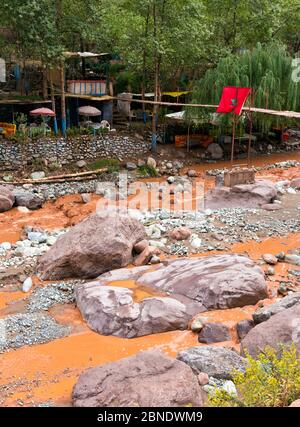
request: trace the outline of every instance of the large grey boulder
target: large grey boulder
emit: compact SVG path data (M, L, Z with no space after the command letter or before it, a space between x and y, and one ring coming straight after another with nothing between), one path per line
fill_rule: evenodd
M245 371L245 359L235 352L225 347L209 346L197 346L178 352L177 359L189 365L196 374L203 372L215 378L222 379L231 379L233 370Z
M133 260L133 248L136 243L145 238L145 230L143 225L138 221L125 213L119 213L108 210L104 210L92 215L85 220L75 226L68 232L61 236L46 254L41 257L38 266L38 272L43 280L61 279L73 277L88 278L94 278L107 271L126 266Z
M0 186L0 213L3 212L10 210L13 206L15 201L15 198L12 191L7 187L5 186Z
M205 197L205 207L211 209L234 208L234 207L257 208L270 203L276 198L278 192L274 183L266 180L258 180L251 184L242 184L231 187L216 187L208 192Z
M16 206L22 206L26 207L31 210L39 209L42 205L44 203L44 199L40 196L36 194L30 192L20 191L16 191L14 192L15 198L15 202Z
M298 303L290 308L284 310L272 316L267 320L255 326L246 336L241 343L241 349L242 353L248 352L255 357L267 346L280 350L280 344L288 345L295 344L300 355L300 303Z
M291 307L300 302L300 292L297 292L287 296L274 303L275 304L268 305L259 309L253 313L253 319L256 324L258 324L267 320L272 316L286 309Z
M211 159L215 160L219 160L223 158L223 151L222 147L218 144L217 143L213 143L208 146L206 151L211 158Z
M156 350L149 350L119 361L89 369L81 374L72 392L73 405L77 407L180 407L189 406L198 407L204 404L203 392L198 382L197 378L186 364L167 356Z

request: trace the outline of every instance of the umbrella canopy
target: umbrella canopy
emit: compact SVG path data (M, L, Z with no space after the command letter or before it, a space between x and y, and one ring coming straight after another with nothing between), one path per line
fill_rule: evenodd
M55 116L55 112L53 110L46 108L37 108L37 109L30 111L30 115L35 116L49 116L53 117Z
M78 108L78 112L80 115L94 117L99 116L101 115L101 111L94 107L90 106L83 106Z

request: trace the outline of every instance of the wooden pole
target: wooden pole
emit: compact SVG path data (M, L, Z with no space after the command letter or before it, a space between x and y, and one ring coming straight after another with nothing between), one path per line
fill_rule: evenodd
M247 165L248 169L250 167L251 151L252 133L253 125L253 121L251 108L253 107L253 101L254 95L251 91L250 98L250 106L249 110L250 128L249 133L248 150L247 161Z
M234 154L235 142L236 123L236 116L234 115L233 123L232 136L232 141L231 158L231 167L233 167Z
M190 121L189 121L188 125L188 129L187 144L187 152L191 151L190 150Z
M56 109L54 91L53 80L52 71L53 70L49 69L49 75L50 87L51 101L52 105L52 109L56 114ZM58 133L57 119L56 116L52 119L54 119L54 132L56 136Z
M61 64L60 72L61 84L61 127L62 133L65 137L66 131L66 114L65 95L65 77L64 62L62 59Z
M48 99L48 84L47 73L47 69L45 68L43 68L42 79L42 85L43 99L46 100Z
M158 109L158 100L159 102L158 93L159 77L158 56L157 47L155 47L154 60L154 66L155 70L154 75L154 100L152 116L152 139L151 148L153 153L157 153L157 122L156 124ZM153 21L154 31L153 36L155 41L156 41L157 33L157 16L156 5L154 1L153 6Z

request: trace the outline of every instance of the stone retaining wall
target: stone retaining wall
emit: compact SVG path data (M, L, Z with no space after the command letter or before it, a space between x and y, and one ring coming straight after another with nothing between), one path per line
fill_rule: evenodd
M137 138L114 135L108 135L94 138L84 136L66 139L61 138L42 138L28 142L19 142L4 140L0 140L0 170L16 170L22 167L33 164L39 160L47 160L48 164L57 163L64 165L81 160L91 160L103 157L110 158L118 158L122 160L126 158L135 158L142 157L148 153L149 149L149 144Z

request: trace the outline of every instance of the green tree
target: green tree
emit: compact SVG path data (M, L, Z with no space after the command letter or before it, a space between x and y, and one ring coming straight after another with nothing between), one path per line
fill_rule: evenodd
M44 0L3 0L1 11L3 25L12 31L13 36L11 41L8 45L10 51L16 58L21 60L30 59L41 59L45 64L53 62L61 54L62 46L59 42L59 39L55 23L56 10L52 1Z
M288 110L299 111L300 105L300 89L299 84L293 81L292 76L293 69L292 64L293 58L288 53L284 47L280 47L276 44L265 46L258 44L256 48L235 54L231 54L226 57L221 59L216 67L208 70L203 78L199 80L194 89L193 100L195 103L218 104L224 86L234 86L251 87L253 90L253 105L257 107L278 110ZM254 123L262 132L268 132L272 125L282 125L287 124L287 119L260 114L253 114ZM225 126L229 126L230 115L223 115L222 122ZM194 108L189 110L189 114L194 116L202 113L199 109Z

